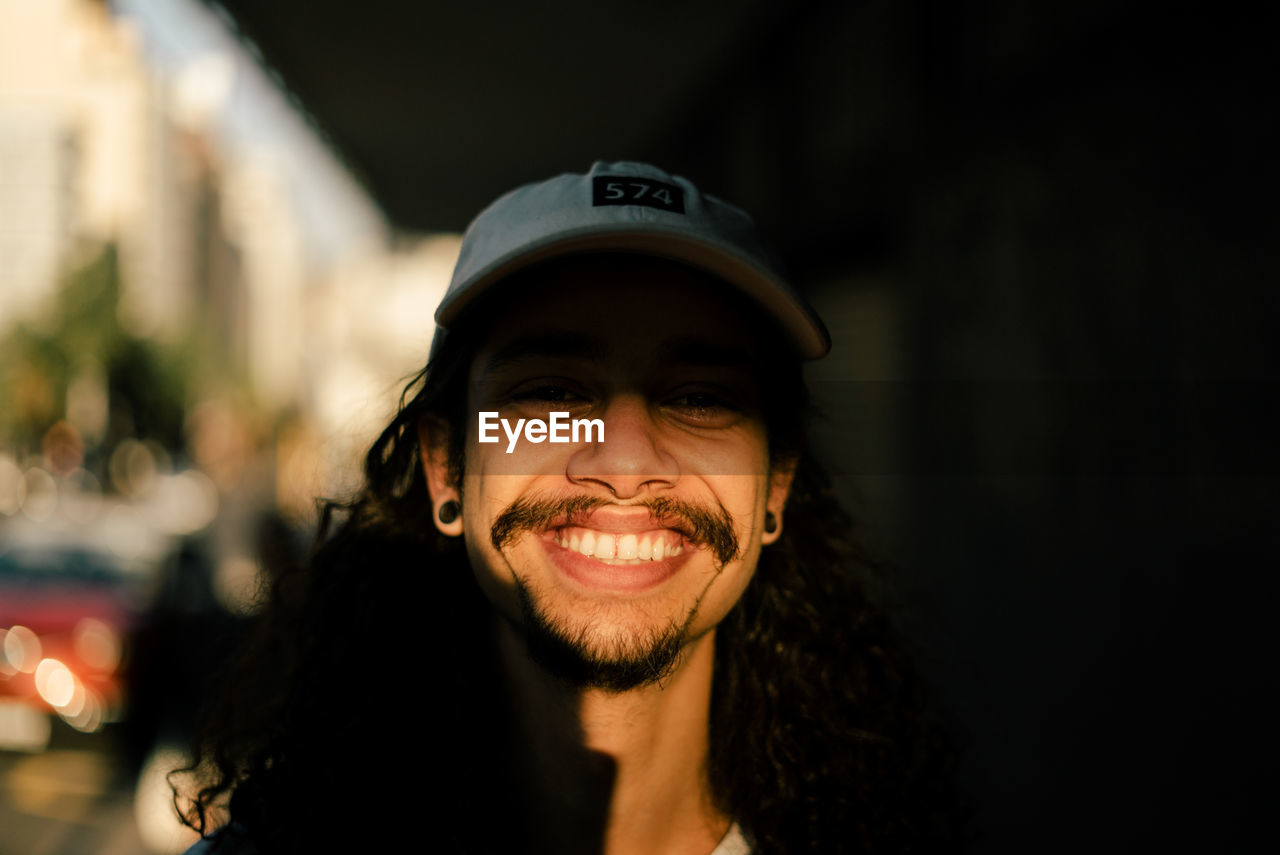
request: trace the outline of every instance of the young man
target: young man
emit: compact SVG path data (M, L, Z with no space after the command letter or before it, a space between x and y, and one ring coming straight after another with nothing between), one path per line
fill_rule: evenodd
M415 393L368 454L364 492L336 511L310 564L277 585L257 641L200 749L209 779L202 806L230 793L231 830L216 842L268 852L309 850L320 845L410 846L445 852L686 853L901 851L951 842L943 745L922 714L908 662L859 584L868 564L803 441L807 405L800 364L828 351L827 330L776 271L746 214L649 165L599 162L585 175L564 175L510 192L485 210L468 229L451 285L437 313L438 333Z

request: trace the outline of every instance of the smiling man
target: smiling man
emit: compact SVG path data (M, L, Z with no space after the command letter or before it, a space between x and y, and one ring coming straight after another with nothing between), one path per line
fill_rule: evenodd
M232 824L216 844L292 852L340 842L464 852L687 853L902 851L952 842L944 745L922 713L909 663L862 587L871 568L805 444L806 397L801 367L829 349L824 325L776 271L747 214L643 163L597 163L587 175L564 175L510 192L473 221L442 305L431 358L400 412L369 453L364 492L326 515L326 535L308 567L286 577L274 592L257 639L201 747L208 784L198 804L208 810L229 792ZM392 689L398 704L356 703L331 691L343 679ZM600 427L568 441L550 441L551 425L580 421ZM404 817L401 800L424 785L433 790ZM506 423L507 442L490 442L485 428Z

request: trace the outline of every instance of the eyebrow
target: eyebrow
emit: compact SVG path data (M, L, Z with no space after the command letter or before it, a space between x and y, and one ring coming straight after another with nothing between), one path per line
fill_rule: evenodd
M486 359L483 371L485 375L498 371L515 362L534 356L586 359L593 362L604 363L608 358L608 345L604 339L580 333L563 332L526 335L513 340L497 350Z
M722 347L702 340L684 337L676 337L665 340L654 352L656 360L659 364L674 364L751 369L757 366L758 360L754 359L746 352L739 349Z

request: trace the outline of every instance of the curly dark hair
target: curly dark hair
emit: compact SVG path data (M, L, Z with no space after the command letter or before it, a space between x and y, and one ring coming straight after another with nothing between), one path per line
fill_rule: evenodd
M438 533L419 456L417 426L424 417L465 425L466 334L452 334L433 361L407 385L398 413L365 458L365 486L351 502L324 504L318 545L306 565L279 578L225 692L206 724L192 769L203 769L204 783L187 821L201 831L212 826L213 806L229 796L234 827L266 853L301 851L342 838L395 844L399 828L448 852L528 851L518 830L526 818L510 780L514 711L500 685L489 626L493 611L476 584L458 540ZM805 445L807 402L799 360L783 360L762 379L770 454L796 465L783 536L763 552L749 588L717 628L710 726L709 780L718 808L737 821L757 853L959 851L965 826L953 783L954 750L926 704L918 674L884 610L867 595L868 581L884 570L855 539L855 529ZM402 726L414 749L412 765L399 750L369 751L372 735L392 730L395 692L412 692L418 673L431 696ZM442 798L422 796L398 783L406 771L442 782ZM339 694L352 679L393 690L372 698ZM462 432L452 431L449 452L451 474L462 483ZM384 639L400 648L381 651Z

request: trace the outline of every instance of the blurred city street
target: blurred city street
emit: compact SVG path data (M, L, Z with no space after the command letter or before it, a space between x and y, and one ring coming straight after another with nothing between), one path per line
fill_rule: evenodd
M278 85L213 9L197 0L0 0L0 855L180 852L195 839L176 822L164 771L180 765L200 708L266 583L295 559L315 524L317 496L340 496L354 484L360 454L395 403L398 380L419 368L434 327L431 315L456 254L457 236L397 234Z

